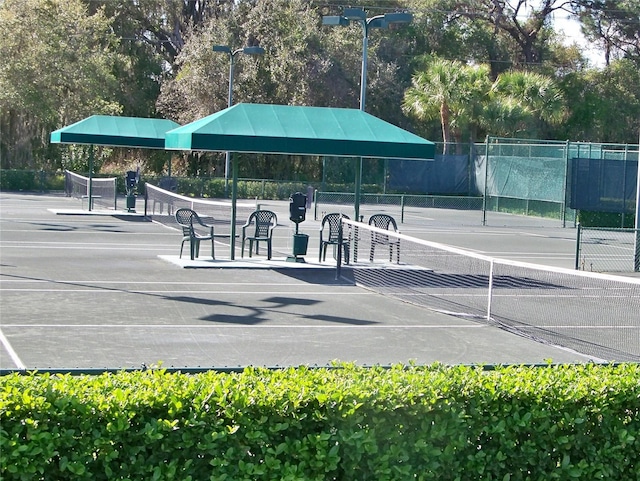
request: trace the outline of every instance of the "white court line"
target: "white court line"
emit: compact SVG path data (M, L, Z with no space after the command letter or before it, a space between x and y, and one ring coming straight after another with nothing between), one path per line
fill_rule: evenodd
M58 234L67 236L70 235L83 235L81 236L90 235L96 235L103 236L107 235L128 236L144 236L163 237L167 238L171 237L175 238L175 232L115 232L106 228L102 230L99 229L94 231L86 231L56 230L55 226L50 228L50 230L42 231L34 231L43 236L43 237L54 234ZM33 231L28 231L24 229L8 229L2 228L3 233L23 233L28 232L33 233ZM43 244L50 243L56 243L51 241L30 241L30 243L39 243ZM12 222L13 225L16 222Z
M92 324L18 324L6 326L12 328L48 328L55 329L59 328L104 329L124 328L155 329L250 329L332 329L336 328L347 329L426 329L473 328L471 329L489 328L484 324L456 324L428 325L424 324L416 325L347 325L343 324L309 325L293 324L289 325L275 324L245 325L239 325L228 323L220 322L212 325L208 324L169 324L165 325L155 324L102 324L98 325Z
M63 242L41 241L3 241L0 243L4 246L14 247L19 246L25 246L36 247L49 246L53 247L58 246L99 246L103 245L108 246L120 246L122 243L108 242ZM171 246L175 247L175 244L142 243L140 244L135 244L135 246ZM104 232L100 234L104 236Z
M0 283L33 283L78 284L89 285L98 284L102 285L104 284L115 285L119 284L126 285L136 284L137 285L189 286L193 285L200 286L217 286L221 285L248 286L264 286L265 282L205 282L183 281L106 281L84 280L69 280L25 279L4 279L0 278ZM292 286L301 287L301 283L279 283L277 284L271 283L275 286ZM339 285L342 287L345 285Z
M564 325L542 324L535 324L535 327L545 328L546 327L550 328L569 329L591 329L616 330L620 329L631 330L639 330L640 326L632 325L574 325Z
M93 294L100 293L105 293L107 294L116 292L124 294L163 294L167 295L182 294L196 294L209 293L217 295L231 295L248 294L271 295L277 295L285 298L288 294L281 291L217 291L213 292L204 290L190 290L186 291L166 290L154 290L122 289L116 290L97 286L95 287L89 287L82 289L67 289L63 288L55 289L20 289L4 288L0 290L3 292L47 292L72 293L89 293ZM331 296L342 295L355 296L353 295L368 296L374 296L378 294L371 292L336 292L299 291L291 294L320 295L326 295Z
M116 247L119 244L113 244L111 245L102 243L104 244L96 244L96 247L78 244L68 244L64 246L47 245L47 249L74 250L116 250L131 251L132 246ZM164 250L175 248L175 246L149 244L147 248L140 249L140 245L135 245L134 247L139 250L151 251ZM18 244L14 245L10 245L2 244L3 249L11 248L30 249L42 249L42 246Z
M2 344L7 351L11 359L18 369L22 370L26 370L26 366L24 365L19 357L1 330L0 331L0 344Z

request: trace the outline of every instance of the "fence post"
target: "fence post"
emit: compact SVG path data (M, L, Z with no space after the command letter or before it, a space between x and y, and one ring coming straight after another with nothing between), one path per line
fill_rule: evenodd
M405 198L404 194L402 195L401 196L401 223L404 223L404 214Z
M314 192L314 220L318 220L318 214L317 216L318 208L318 192L317 188Z
M636 180L636 196L635 215L635 219L634 226L636 230L635 233L635 248L634 267L636 272L640 272L640 134L639 132L638 153L637 159Z
M581 230L581 226L579 222L577 225L576 250L575 257L575 270L579 270L579 260L580 252Z
M484 183L483 194L482 221L482 225L485 226L486 224L487 200L487 191L488 173L489 155L489 151L488 147L489 143L489 136L487 135L485 139L485 160Z
M634 272L640 272L640 229L636 228L635 231L635 245L634 266Z
M568 183L570 182L569 177L569 157L570 143L568 139L565 144L565 172L564 187L562 207L561 218L563 228L567 227L566 226L566 215L567 203Z

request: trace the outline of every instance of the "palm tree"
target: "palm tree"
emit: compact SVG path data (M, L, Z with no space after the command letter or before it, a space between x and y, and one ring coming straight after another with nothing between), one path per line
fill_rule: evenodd
M446 154L448 144L455 140L460 143L463 131L475 132L479 113L478 106L482 104L490 89L489 67L485 65L470 66L458 61L434 58L428 61L426 70L418 73L412 78L412 85L405 93L403 104L403 111L423 121L431 121L439 117L442 129L442 133Z
M551 78L536 73L521 71L510 71L500 74L491 87L489 97L490 101L486 106L482 119L484 127L498 135L516 135L523 132L528 132L530 136L536 132L536 125L540 119L556 126L566 117L566 109L563 94Z
M412 86L406 90L403 103L403 111L422 121L431 121L439 118L446 154L451 141L461 142L465 131L469 136L470 142L474 142L480 129L499 135L513 135L524 131L535 132L537 123L540 119L556 125L564 118L566 111L562 94L551 78L531 72L504 72L492 83L490 77L490 67L486 65L467 65L458 61L433 58L428 61L426 69L413 75Z

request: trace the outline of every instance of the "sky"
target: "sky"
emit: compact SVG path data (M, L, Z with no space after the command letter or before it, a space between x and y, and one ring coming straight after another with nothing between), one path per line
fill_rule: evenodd
M564 34L565 38L564 45L570 45L575 43L582 49L584 53L590 60L591 66L599 68L604 67L605 62L604 53L600 50L592 46L592 44L585 39L580 30L580 22L576 19L571 17L569 13L560 10L553 13L553 25L557 32Z

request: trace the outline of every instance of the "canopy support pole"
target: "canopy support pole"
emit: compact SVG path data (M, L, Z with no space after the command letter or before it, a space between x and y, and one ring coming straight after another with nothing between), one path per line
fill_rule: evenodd
M88 193L87 191L88 199L88 210L92 212L93 196L93 187L92 183L93 175L94 153L94 148L93 144L89 146L89 159L88 168L89 172Z
M232 205L231 221L230 232L230 259L235 261L235 250L236 228L236 217L237 195L238 166L237 159L230 159L232 166L232 197L231 201Z
M356 159L355 188L354 211L354 220L358 222L360 219L360 201L361 187L362 165L362 157Z

